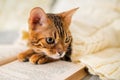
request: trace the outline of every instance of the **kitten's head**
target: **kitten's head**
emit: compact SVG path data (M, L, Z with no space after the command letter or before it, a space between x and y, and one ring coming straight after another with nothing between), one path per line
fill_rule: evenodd
M29 24L29 44L31 48L33 48L34 51L39 53L40 52L41 52L46 55L55 59L58 59L64 56L70 44L71 44L72 38L69 28L71 21L72 16L73 14L78 8L73 9L68 11L56 14L49 14L48 12L48 14L43 11L44 10L38 7L37 7L33 9L32 8L28 22Z

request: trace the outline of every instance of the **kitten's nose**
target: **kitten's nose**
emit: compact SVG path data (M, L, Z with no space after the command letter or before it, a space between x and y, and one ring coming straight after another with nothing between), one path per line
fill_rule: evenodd
M63 51L58 51L59 56L61 56L63 53Z

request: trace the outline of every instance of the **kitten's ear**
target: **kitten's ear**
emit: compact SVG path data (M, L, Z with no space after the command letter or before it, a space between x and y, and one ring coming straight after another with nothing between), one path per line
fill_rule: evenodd
M29 22L30 25L34 25L39 24L41 26L45 26L47 23L47 19L46 14L43 9L40 8L40 7L36 7L32 9L30 13Z
M68 11L66 11L62 13L60 13L60 17L61 15L63 19L67 27L68 26L69 26L71 22L72 17L76 10L80 8L75 8L73 9L72 9Z

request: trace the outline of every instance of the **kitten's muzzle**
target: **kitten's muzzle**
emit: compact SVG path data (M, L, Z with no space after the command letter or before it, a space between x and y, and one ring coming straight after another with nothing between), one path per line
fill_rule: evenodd
M57 52L57 54L58 54L60 58L64 57L65 53L64 51L60 52Z
M59 56L61 56L63 53L63 51L58 51Z

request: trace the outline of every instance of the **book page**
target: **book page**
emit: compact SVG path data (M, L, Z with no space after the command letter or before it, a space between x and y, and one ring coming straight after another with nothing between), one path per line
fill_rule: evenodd
M0 80L63 80L67 77L71 75L75 72L81 69L81 67L83 68L84 66L79 64L78 66L78 64L74 64L70 62L62 61L58 61L50 63L38 65L35 65L28 62L23 62L15 61L13 62L0 67Z

